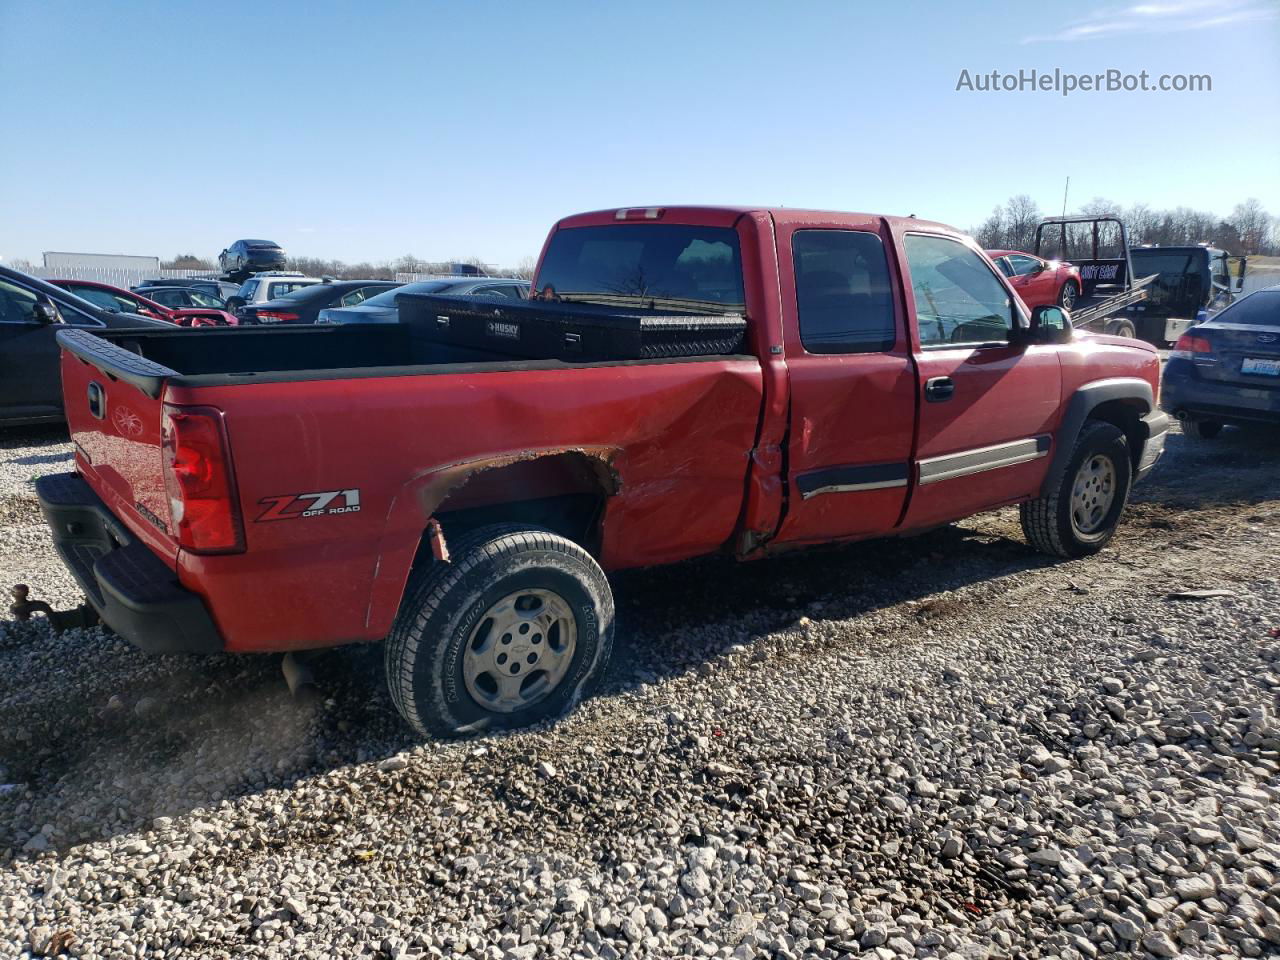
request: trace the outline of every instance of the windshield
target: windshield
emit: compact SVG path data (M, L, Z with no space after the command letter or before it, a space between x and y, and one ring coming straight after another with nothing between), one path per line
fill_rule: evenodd
M1130 251L1134 279L1138 279L1154 274L1158 277L1148 288L1147 309L1175 311L1194 311L1202 301L1207 288L1207 253L1203 250L1137 249Z
M1141 277L1159 273L1162 277L1173 277L1192 272L1200 272L1204 270L1207 263L1206 251L1182 251L1151 249L1131 249L1130 254L1134 276Z
M738 235L730 228L640 223L562 229L556 232L550 242L536 281L537 298L625 305L665 311L739 313L745 309Z
M364 301L360 307L396 307L395 297L402 293L438 293L454 285L448 281L422 281L398 287L385 291Z
M1226 308L1214 318L1215 322L1263 326L1272 326L1280 328L1280 290L1264 290L1249 295Z

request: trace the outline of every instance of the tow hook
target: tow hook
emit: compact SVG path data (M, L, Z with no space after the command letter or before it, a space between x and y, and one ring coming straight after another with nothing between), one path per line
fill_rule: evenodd
M30 587L24 583L12 586L11 591L14 601L9 608L11 615L19 622L29 622L34 614L43 614L56 634L66 629L94 627L101 622L97 613L88 603L83 603L77 607L66 611L56 611L46 601L30 599Z

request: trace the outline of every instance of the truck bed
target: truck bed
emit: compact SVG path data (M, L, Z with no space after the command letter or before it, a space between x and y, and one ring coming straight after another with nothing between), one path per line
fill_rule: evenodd
M203 386L241 382L273 382L304 379L332 379L394 374L398 371L431 372L422 368L461 364L501 364L518 367L521 362L497 353L430 342L402 325L321 325L273 328L216 328L118 332L71 330L59 331L58 342L67 350L90 363L107 363L120 378L155 396L162 382Z

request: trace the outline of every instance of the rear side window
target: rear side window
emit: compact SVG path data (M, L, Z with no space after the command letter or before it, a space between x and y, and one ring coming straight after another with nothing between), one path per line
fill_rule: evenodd
M298 290L315 285L314 283L298 282L277 282L269 284L267 299L276 299Z
M812 229L796 231L792 240L800 335L807 352L821 354L879 352L891 349L897 339L886 254L880 237L873 233L858 231Z

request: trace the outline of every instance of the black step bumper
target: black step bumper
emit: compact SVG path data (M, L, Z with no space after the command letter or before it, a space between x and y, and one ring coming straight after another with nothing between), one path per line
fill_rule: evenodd
M59 555L84 591L91 605L115 632L148 653L215 653L223 651L224 643L201 598L180 585L174 572L141 541L136 540L77 473L44 476L36 481L36 492Z

